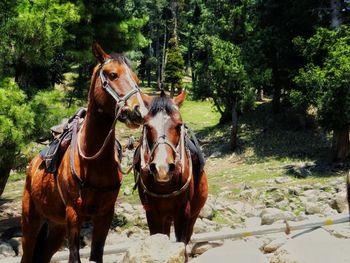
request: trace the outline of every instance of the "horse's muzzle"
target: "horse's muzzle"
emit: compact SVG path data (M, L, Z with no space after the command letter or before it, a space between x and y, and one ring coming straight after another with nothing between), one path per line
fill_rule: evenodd
M162 166L157 166L156 163L151 163L150 166L150 170L153 176L156 183L161 184L168 184L171 180L173 176L173 174L175 170L175 165L174 163L170 163L168 166L168 167L161 165Z

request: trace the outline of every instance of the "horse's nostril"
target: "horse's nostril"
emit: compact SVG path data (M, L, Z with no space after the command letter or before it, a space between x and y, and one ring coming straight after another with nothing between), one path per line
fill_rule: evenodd
M176 167L174 163L170 163L169 166L169 172L174 172Z
M155 174L157 172L156 165L155 163L151 163L150 165L150 169L151 173Z
M138 105L137 104L134 108L134 110L137 116L140 117L141 117L140 106Z

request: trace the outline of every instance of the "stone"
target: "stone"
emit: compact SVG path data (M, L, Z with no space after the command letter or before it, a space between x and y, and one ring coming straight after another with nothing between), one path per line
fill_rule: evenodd
M261 225L261 218L259 217L249 217L251 218L246 218L245 220L245 224L247 228L253 227L257 227Z
M267 208L263 210L260 215L262 220L261 223L263 225L269 225L275 222L275 221L282 220L294 221L296 217L295 216L292 212L288 211L283 211L279 209L275 208Z
M313 263L346 262L350 262L350 255L348 252L350 245L350 239L340 239L336 238L320 227L319 229L313 231L305 232L297 237L290 239L282 246L276 250L269 263Z
M335 194L335 205L336 210L340 213L344 212L348 210L347 193L345 191L341 191L341 192Z
M4 256L5 257L11 257L16 256L16 254L11 245L11 244L5 242L1 242L0 245L0 255Z
M129 186L125 186L123 193L123 195L128 196L132 194L131 190Z
M219 241L218 241L216 242L203 242L194 244L193 248L192 246L191 254L194 255L200 255L204 253L210 249L221 246L224 243Z
M334 236L338 238L346 238L350 239L350 226L348 222L347 223L337 224L327 226L323 226L324 229ZM344 215L347 216L349 215Z
M305 203L305 210L306 214L326 214L330 209L329 205L319 202L309 202Z
M241 191L239 196L241 196L239 197L245 200L249 200L255 198L257 194L258 193L256 189L248 189Z
M282 184L287 183L291 181L291 178L286 176L283 176L275 178L275 183L280 184Z
M289 237L285 236L283 237L282 237L275 239L268 244L264 246L263 250L267 253L271 253L275 251L280 247L286 243L289 239Z
M124 263L181 263L185 262L185 247L184 243L178 242L171 242L167 236L162 234L158 234L147 237L145 240L134 243L127 251L121 262Z
M200 212L199 217L202 218L212 219L214 215L214 206L212 202L208 200L205 204L203 208L202 208Z
M251 262L267 263L268 262L266 258L254 244L240 240L235 241L226 241L223 246L211 249L206 252L200 256L190 261L192 263L212 263L214 262L227 263L237 262L242 263L253 263Z
M199 218L198 217L194 226L194 233L202 233L207 232L208 227L207 224L201 219Z

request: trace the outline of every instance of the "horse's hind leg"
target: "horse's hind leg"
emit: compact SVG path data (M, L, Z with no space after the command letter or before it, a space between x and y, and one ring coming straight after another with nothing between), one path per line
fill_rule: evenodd
M104 262L103 261L103 251L105 243L106 238L111 224L114 212L113 209L111 212L104 216L97 216L93 218L93 231L91 247L90 259L88 260L100 263Z
M38 260L38 262L43 263L49 263L52 257L58 250L61 246L63 242L66 232L66 226L64 225L60 225L52 223L50 223L49 226L49 231L45 244L42 249L41 254L40 260Z
M26 186L23 197L22 206L22 234L23 232L22 241L23 254L22 256L21 263L30 263L35 262L34 258L34 254L36 247L38 234L42 226L43 221L40 215L36 209L34 204L31 199L29 190L28 186L29 182L27 177Z

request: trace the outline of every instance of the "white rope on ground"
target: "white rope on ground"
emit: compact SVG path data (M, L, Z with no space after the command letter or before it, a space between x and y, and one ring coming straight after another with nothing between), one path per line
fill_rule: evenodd
M238 238L275 233L290 231L291 232L296 230L309 229L349 222L349 215L340 214L331 218L322 218L313 220L306 222L288 222L288 224L271 225L267 225L253 228L239 229L231 229L231 231L206 233L196 234L192 236L191 243L207 242L209 241ZM127 243L116 246L105 246L104 251L104 255L118 254L126 252L131 246L132 243ZM53 257L51 261L59 261L68 260L69 256L69 251L61 251L56 253ZM8 258L1 259L0 263L20 263L20 257ZM86 247L88 248L80 249L80 254L81 258L88 258L90 254L90 247Z

